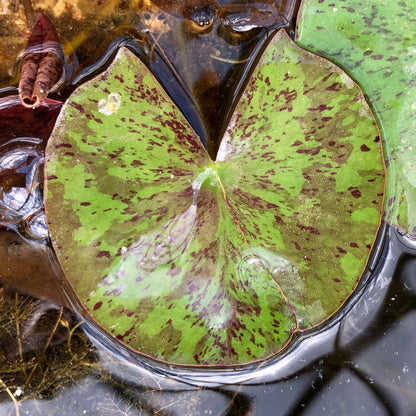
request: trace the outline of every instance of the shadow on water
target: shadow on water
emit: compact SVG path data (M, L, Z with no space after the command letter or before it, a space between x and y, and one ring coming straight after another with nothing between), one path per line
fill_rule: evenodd
M379 410L373 414L413 414L416 403L416 397L413 390L415 381L414 376L408 374L410 367L415 367L407 351L415 341L405 332L415 330L411 322L414 318L415 299L416 247L413 241L403 236L397 230L390 228L388 238L389 252L386 253L388 263L381 272L378 278L381 291L378 295L384 297L384 302L373 312L368 307L367 292L355 307L365 306L359 319L363 321L371 317L364 331L359 331L356 337L345 344L341 329L337 341L338 347L330 354L326 355L311 366L315 370L319 369L319 377L314 380L312 388L304 391L298 402L294 403L288 414L310 414L311 408L319 396L325 397L326 393L341 377L355 379L358 384L362 383L366 393L359 393L354 399L347 407L351 411L356 410L357 404L361 405L363 396L367 395L375 401ZM350 324L346 315L344 327ZM391 273L392 279L385 279ZM408 380L401 381L402 377ZM392 360L391 356L398 358Z

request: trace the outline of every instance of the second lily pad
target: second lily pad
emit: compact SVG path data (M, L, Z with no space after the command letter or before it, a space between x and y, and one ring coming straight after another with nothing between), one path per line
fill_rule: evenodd
M266 358L283 350L295 332L314 327L335 313L353 291L364 269L380 222L384 187L384 167L377 127L360 90L348 76L334 65L296 46L282 30L270 42L253 73L226 130L215 161L211 160L191 126L143 63L126 49L121 49L112 64L105 72L78 88L65 105L47 146L45 207L53 246L66 275L91 316L117 339L138 352L169 363L207 366L243 364Z
M416 85L415 81L416 65L416 1L376 0L351 0L347 2L340 0L329 1L313 0L303 0L299 13L298 20L297 43L313 52L319 54L341 66L357 81L364 90L379 122L384 149L388 175L385 194L386 201L384 214L385 220L408 234L416 236L416 149L414 137L416 126Z

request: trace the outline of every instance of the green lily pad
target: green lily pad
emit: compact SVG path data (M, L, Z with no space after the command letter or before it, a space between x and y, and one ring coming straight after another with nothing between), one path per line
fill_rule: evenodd
M45 208L53 245L64 272L92 317L125 345L141 353L170 363L208 366L243 364L268 357L282 350L295 332L312 328L334 314L353 291L364 269L380 222L384 183L384 168L377 127L360 90L349 77L336 66L296 46L283 31L278 31L259 61L237 106L223 138L215 161L211 160L192 128L144 64L126 49L121 48L112 64L105 72L78 88L64 106L46 149L46 173Z
M416 235L416 147L414 139L414 133L416 129L416 85L415 81L416 65L416 2L391 0L350 0L346 2L342 0L304 0L299 13L297 39L298 44L333 61L342 67L360 84L367 96L378 120L381 130L388 173L385 197L385 219L393 224L400 227L409 234Z

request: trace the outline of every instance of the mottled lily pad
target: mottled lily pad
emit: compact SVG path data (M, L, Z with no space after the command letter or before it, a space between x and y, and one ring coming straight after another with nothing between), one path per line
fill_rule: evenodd
M105 72L78 88L64 106L46 149L46 213L53 245L63 269L89 313L116 338L140 353L172 363L198 365L224 365L243 364L268 357L282 350L295 332L314 327L335 313L353 291L363 271L380 222L384 183L384 169L377 127L360 90L348 76L334 65L296 46L283 31L278 31L259 61L239 102L223 138L215 161L211 160L192 128L146 67L128 49L121 49L112 64Z
M416 1L383 0L347 0L304 0L299 13L298 22L297 42L304 47L327 58L341 66L360 84L367 96L379 121L387 164L388 178L385 197L385 219L400 228L416 237L416 143L414 137L416 126Z

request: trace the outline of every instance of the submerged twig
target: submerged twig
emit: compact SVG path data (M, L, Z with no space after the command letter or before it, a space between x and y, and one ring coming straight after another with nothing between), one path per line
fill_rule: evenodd
M56 32L51 22L42 12L38 12L38 20L33 28L29 38L27 46L23 54L21 65L21 72L19 86L19 94L21 102L25 107L32 108L38 107L48 94L52 88L60 78L63 72L63 51Z
M63 307L61 307L60 310L58 318L55 323L54 327L51 332L47 341L42 351L41 355L45 354L47 349L50 345L53 337L57 330L62 318L63 314ZM30 373L25 382L25 387L26 387L31 384L30 383L32 377L37 367L37 362L32 369Z
M4 386L3 387L13 402L14 404L15 410L15 414L16 416L20 416L19 402L17 400L13 394L1 378L0 381L0 386Z

